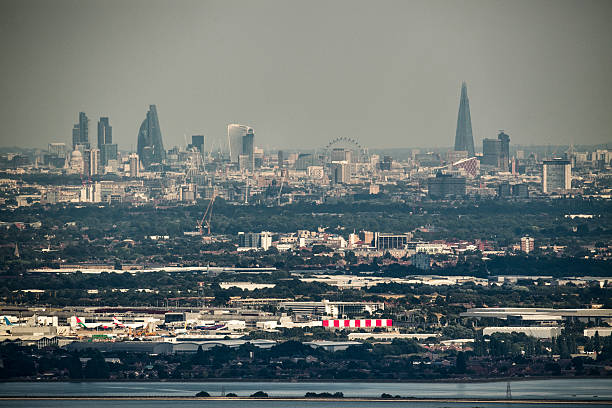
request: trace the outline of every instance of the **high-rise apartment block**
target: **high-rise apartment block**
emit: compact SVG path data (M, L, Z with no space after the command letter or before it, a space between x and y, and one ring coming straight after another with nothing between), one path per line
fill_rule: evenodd
M521 238L521 240L520 247L522 252L529 253L533 251L534 249L534 242L535 244L534 238L527 236Z
M554 159L552 160L547 160L543 161L542 178L542 189L543 193L549 193L556 191L571 190L571 184L572 175L571 170L571 164L569 160L559 159Z
M350 184L351 180L351 173L349 164L345 162L341 162L337 163L334 163L332 167L332 182L335 184Z
M87 150L84 156L85 169L86 175L90 177L99 174L100 160L100 150L95 148Z
M263 231L260 233L250 233L238 232L238 246L242 248L248 248L268 250L272 244L272 234L269 232Z

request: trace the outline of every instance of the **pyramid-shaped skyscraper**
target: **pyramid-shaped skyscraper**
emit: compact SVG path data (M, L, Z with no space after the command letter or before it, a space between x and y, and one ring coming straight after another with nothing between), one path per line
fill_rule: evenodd
M468 157L475 156L473 135L472 132L471 118L469 104L469 100L467 94L467 87L465 82L462 83L457 125L454 151L468 151Z

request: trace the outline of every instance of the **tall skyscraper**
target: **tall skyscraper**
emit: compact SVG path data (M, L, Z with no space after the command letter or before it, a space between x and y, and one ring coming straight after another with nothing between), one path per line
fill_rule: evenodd
M242 143L242 154L247 155L251 157L253 157L254 151L254 134L253 129L249 128L247 131L246 135L243 136Z
M204 147L204 141L205 143L204 135L192 135L192 141L191 145L197 148L200 153L203 153Z
M74 125L72 131L72 145L73 149L76 149L78 147L76 146L80 144L80 132L79 125L78 123Z
M249 128L246 135L242 139L242 155L247 156L248 166L247 166L250 170L254 170L255 165L254 164L254 134L253 129Z
M468 157L472 157L475 155L470 112L468 96L467 95L467 87L464 81L461 88L460 104L459 107L457 124L454 151L468 151Z
M141 125L138 136L137 152L141 162L145 168L149 167L152 163L161 163L166 157L166 153L163 146L161 130L159 124L157 111L155 105L150 105L149 110Z
M233 162L238 162L240 154L243 154L243 138L248 134L249 130L253 133L251 128L247 126L238 124L231 124L227 126L228 138L228 142L230 161Z
M498 140L500 140L500 170L505 172L509 171L509 161L510 163L509 150L510 136L501 130L498 135Z
M500 167L501 149L501 142L499 139L485 138L483 141L483 154L481 164L498 168Z
M84 112L80 112L79 115L78 123L74 125L72 133L73 148L76 148L77 145L82 145L84 149L89 149L90 145L88 135L88 128L89 120Z
M100 157L101 165L104 166L108 165L109 161L118 159L118 148L117 144L103 144L100 149Z
M137 154L132 153L129 157L129 165L130 177L139 177L139 158Z
M98 143L98 147L100 151L100 158L101 166L106 166L110 160L117 160L118 156L118 151L117 144L112 144L112 128L110 125L108 117L101 117L98 123L98 133L97 137Z
M349 184L351 178L350 169L348 163L340 162L338 163L334 163L332 169L332 182L335 184Z
M97 137L98 141L98 148L102 150L102 145L107 144L112 144L112 128L109 123L109 117L101 117L98 123L98 133Z

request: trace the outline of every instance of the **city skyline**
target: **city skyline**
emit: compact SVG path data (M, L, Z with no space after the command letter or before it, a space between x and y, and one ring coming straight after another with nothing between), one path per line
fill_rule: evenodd
M516 144L595 144L610 141L612 98L612 52L608 44L612 7L609 2L583 2L578 10L572 2L556 2L554 8L545 2L468 2L462 5L449 2L390 2L376 6L366 3L346 3L291 6L282 2L240 3L240 7L219 2L180 2L178 6L160 2L73 2L4 2L1 6L2 47L6 50L0 85L12 101L0 114L5 127L0 146L44 147L49 142L69 142L74 112L85 111L93 118L109 117L113 123L115 141L123 151L133 146L143 107L155 103L164 113L162 128L167 147L184 144L184 135L203 134L211 140L223 140L228 123L247 123L258 131L258 146L317 148L335 137L351 136L364 145L385 148L418 147L451 147L456 125L458 83L469 82L475 144L507 128ZM115 29L108 33L102 21L114 21ZM155 21L133 28L134 17L139 21ZM33 111L40 121L27 120Z
M301 2L282 0L0 0L0 88L4 97L0 143L0 367L0 400L12 407L52 402L76 407L84 401L114 401L120 405L221 403L230 406L309 404L481 405L612 404L612 46L612 0L346 0Z

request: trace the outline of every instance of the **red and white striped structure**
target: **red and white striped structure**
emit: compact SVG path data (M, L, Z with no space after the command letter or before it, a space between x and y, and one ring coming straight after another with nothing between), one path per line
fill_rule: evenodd
M386 327L392 327L392 319L359 319L355 320L343 319L336 319L334 320L322 320L322 327L337 328L363 328Z

